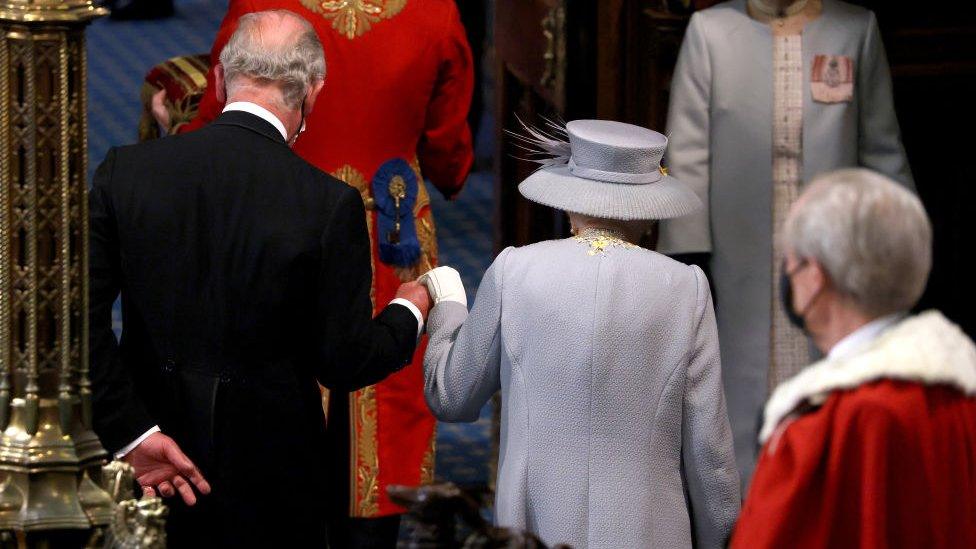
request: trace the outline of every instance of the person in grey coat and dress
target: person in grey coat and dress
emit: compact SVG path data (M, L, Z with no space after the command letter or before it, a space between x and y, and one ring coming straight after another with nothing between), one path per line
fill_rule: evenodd
M674 175L695 190L705 207L688 216L661 222L658 251L710 268L715 294L725 382L740 474L747 481L754 465L763 404L774 388L817 357L803 332L790 325L776 300L780 270L784 257L779 232L790 206L805 186L816 175L846 167L865 167L881 173L912 189L913 181L894 108L891 76L875 15L867 9L837 0L732 0L695 13L689 22L671 86L667 134L671 139L666 162Z
M721 377L718 336L709 287L703 271L634 245L655 220L687 214L701 206L695 194L659 166L668 138L645 128L610 121L574 121L545 133L530 129L526 142L553 157L518 187L529 200L567 211L576 236L502 251L485 274L469 314L458 272L444 266L422 277L436 302L428 322L430 341L425 360L426 401L440 421L473 422L492 394L502 391L501 434L496 503L497 524L530 531L549 544L564 543L576 548L663 547L723 547L740 507L739 483Z

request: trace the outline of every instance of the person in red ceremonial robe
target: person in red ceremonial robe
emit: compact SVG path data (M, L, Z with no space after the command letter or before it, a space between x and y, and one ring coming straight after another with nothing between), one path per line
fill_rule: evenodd
M390 301L397 287L436 266L437 248L425 177L448 199L459 193L473 162L472 140L467 121L473 90L472 56L454 0L361 0L354 2L323 0L231 0L210 55L214 64L243 13L276 9L288 9L314 24L324 47L327 65L324 91L293 148L303 159L358 189L365 203L374 252L373 298L378 309ZM349 452L328 466L334 470L333 514L330 536L334 547L394 547L402 510L389 501L385 488L392 484L417 485L433 480L435 421L424 402L422 362L426 344L420 344L412 365L378 384L353 393L324 395L331 439ZM192 131L215 119L224 107L214 95L212 68L196 119L169 130L174 133ZM156 116L162 126L170 125L165 116Z
M931 267L931 228L920 201L909 191L881 175L861 169L830 173L814 181L792 208L785 225L784 307L794 323L806 331L827 356L779 387L768 402L760 438L764 445L746 502L732 538L732 548L803 547L922 548L976 547L976 348L970 338L938 312L930 311L911 316L907 313L921 296Z

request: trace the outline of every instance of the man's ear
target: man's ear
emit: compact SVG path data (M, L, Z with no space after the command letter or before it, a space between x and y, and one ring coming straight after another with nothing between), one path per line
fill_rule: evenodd
M223 65L219 63L214 66L214 76L215 96L218 102L222 104L227 102L224 72Z
M324 80L319 80L311 86L311 88L305 102L305 106L306 112L303 114L307 115L311 112L316 101L324 87Z
M809 269L809 278L808 280L811 285L817 292L821 292L831 285L830 279L824 266L814 259L807 259L810 264Z

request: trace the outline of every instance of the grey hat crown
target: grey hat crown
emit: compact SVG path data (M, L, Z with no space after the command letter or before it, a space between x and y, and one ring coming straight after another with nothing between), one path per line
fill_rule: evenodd
M542 166L519 185L521 194L532 201L563 210L596 217L624 220L668 219L688 214L702 207L702 202L691 189L667 173L660 165L668 144L667 136L649 129L621 122L598 120L578 120L563 124L548 120L542 129L522 124L526 134L511 133L516 146L528 151L534 158L526 159Z
M614 121L594 120L577 120L565 124L571 150L570 169L574 175L587 179L616 183L645 184L657 182L662 178L661 161L667 148L668 140L663 134L646 128Z

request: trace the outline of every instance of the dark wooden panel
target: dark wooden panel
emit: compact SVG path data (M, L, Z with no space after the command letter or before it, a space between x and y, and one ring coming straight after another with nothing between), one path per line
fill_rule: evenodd
M547 59L547 53L554 49L556 36L548 37L543 25L553 10L560 6L559 0L496 0L495 26L496 54L499 60L517 81L531 88L551 104L558 102L551 89L543 86L543 77L558 59Z
M517 192L517 184L538 167L517 157L525 155L513 147L504 130L518 130L520 119L530 124L539 124L543 117L569 119L593 117L597 86L597 49L596 34L597 9L603 9L599 3L558 0L500 0L496 3L495 28L497 67L496 76L496 121L498 125L496 165L496 248L512 245L522 245L567 235L567 224L563 213L527 201Z

